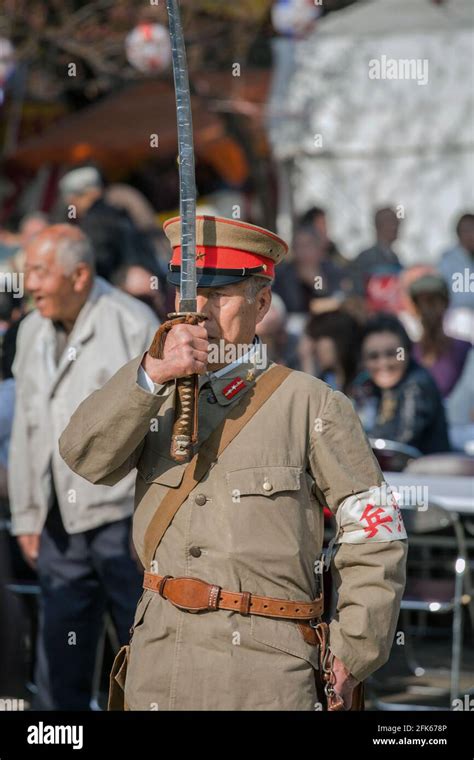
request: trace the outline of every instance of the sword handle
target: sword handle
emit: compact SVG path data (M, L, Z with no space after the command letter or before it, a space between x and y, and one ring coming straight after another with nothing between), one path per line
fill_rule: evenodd
M198 419L198 374L187 377L178 378L176 382L175 411L175 416L172 433L170 451L170 455L176 462L183 463L189 462L192 458L194 445L197 440Z
M198 375L193 375L176 379L175 409L170 450L170 454L173 460L180 463L186 463L190 461L194 453L193 448L198 436ZM194 312L168 314L168 320L161 325L156 334L148 353L154 358L162 359L164 345L167 333L176 325L182 323L195 325L207 318L202 314Z

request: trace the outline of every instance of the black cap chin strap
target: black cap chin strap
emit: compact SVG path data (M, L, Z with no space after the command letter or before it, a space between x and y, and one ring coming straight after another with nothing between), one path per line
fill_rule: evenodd
M267 268L265 265L261 265L253 267L243 267L235 269L221 269L213 267L200 267L196 270L198 274L207 275L220 275L239 276L243 277L255 274L265 273ZM173 264L169 263L168 267L170 272L180 272L180 265Z

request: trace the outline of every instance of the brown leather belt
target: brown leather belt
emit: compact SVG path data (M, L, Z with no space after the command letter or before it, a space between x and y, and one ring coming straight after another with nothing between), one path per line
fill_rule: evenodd
M317 620L323 613L323 598L322 594L311 602L293 601L261 596L246 592L231 592L197 578L165 576L144 572L143 587L158 593L178 608L194 613L201 611L212 611L220 609L235 611L243 615L252 614L275 618L282 618L295 621L305 641L314 646L319 646L319 671L315 669L315 678L318 695L327 705L325 709L339 711L344 709L344 702L334 689L333 656L329 648L329 624ZM363 684L358 684L353 695L352 710L363 710Z
M197 578L164 576L145 572L144 577L143 587L158 593L177 607L190 612L211 611L221 609L235 611L243 615L253 614L262 616L298 620L302 622L308 621L321 616L323 609L323 596L321 595L311 602L293 601L261 596L246 592L231 592Z

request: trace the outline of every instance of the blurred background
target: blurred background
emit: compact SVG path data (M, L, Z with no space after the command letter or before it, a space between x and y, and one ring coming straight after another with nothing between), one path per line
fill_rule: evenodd
M368 683L369 705L375 709L473 709L474 699L474 478L474 80L474 7L471 0L270 0L181 0L192 100L199 212L243 219L276 231L290 244L288 260L278 268L272 308L258 328L273 360L319 377L351 397L389 483L397 489L410 536L409 579L391 659ZM0 22L0 622L0 705L34 705L38 692L38 621L43 586L11 533L12 494L8 491L9 443L16 413L14 361L19 324L39 305L24 286L25 248L50 225L65 222L78 226L91 240L98 278L146 305L156 321L173 310L174 290L165 283L170 251L161 224L179 212L175 99L165 4L130 0L2 0ZM111 658L118 645L113 614L106 608L95 644L90 709L103 709ZM326 514L327 539L332 535L332 519Z

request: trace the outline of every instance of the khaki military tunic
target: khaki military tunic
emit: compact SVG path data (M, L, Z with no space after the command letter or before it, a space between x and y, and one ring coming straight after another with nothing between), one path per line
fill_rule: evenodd
M330 627L331 649L360 681L387 661L394 635L405 579L406 537L398 508L386 494L382 474L349 399L308 374L293 372L241 431L181 506L156 552L151 570L162 575L197 577L231 591L244 591L285 599L311 601L318 592L315 564L320 558L323 540L323 506L328 506L337 518L336 549L332 565L338 596L337 611ZM313 668L318 667L318 649L305 641L295 622L220 610L195 614L180 610L151 590L145 590L137 605L124 696L130 710L318 710ZM175 386L171 382L151 393L139 386L136 375L142 358L137 357L80 405L60 439L60 453L72 469L91 482L112 485L137 467L134 531L135 547L144 563L144 535L151 518L168 490L180 486L185 466L171 460L169 450ZM200 378L199 409L199 441L203 442L233 406L251 389L263 371L250 364L241 364L221 378Z

